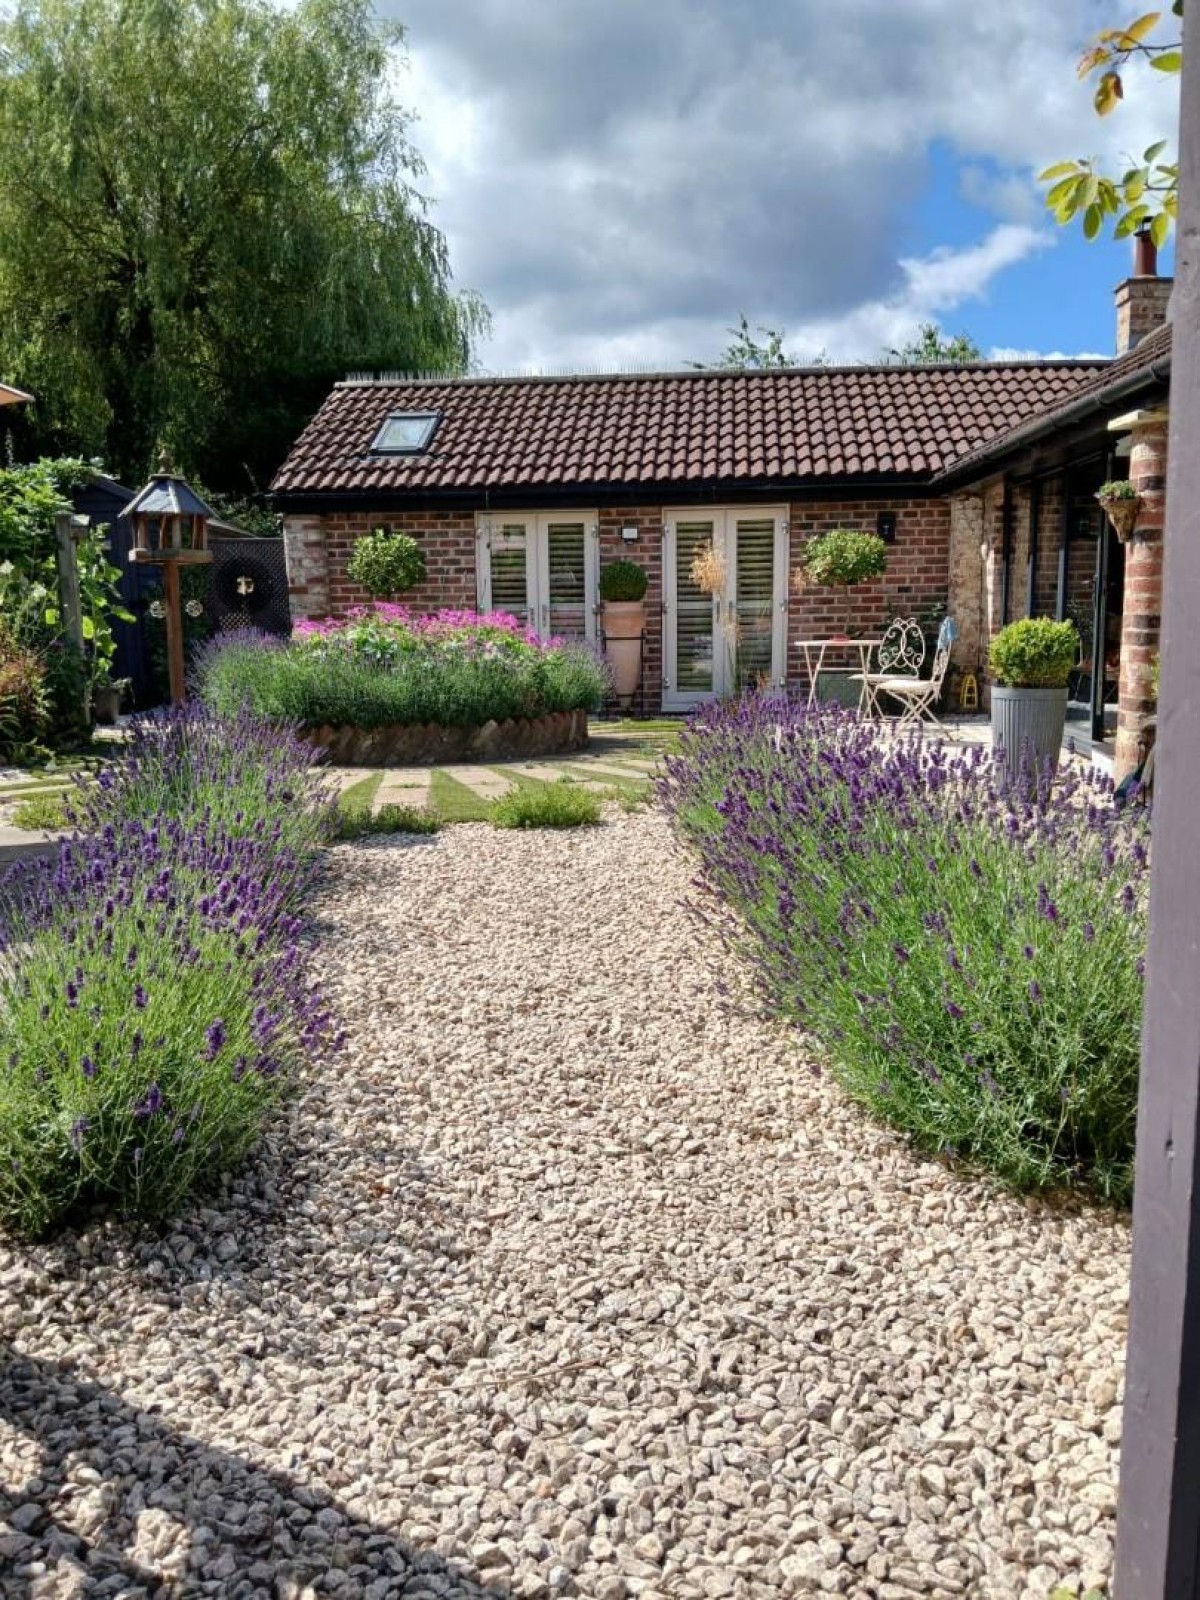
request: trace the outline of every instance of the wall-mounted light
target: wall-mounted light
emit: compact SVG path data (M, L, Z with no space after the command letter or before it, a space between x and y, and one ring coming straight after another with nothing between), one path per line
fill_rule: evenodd
M623 525L621 528L621 537L624 542L629 543L636 542L639 536L639 527L634 523L633 525Z
M893 511L878 511L876 522L876 530L878 537L887 543L895 543L897 527L897 514Z

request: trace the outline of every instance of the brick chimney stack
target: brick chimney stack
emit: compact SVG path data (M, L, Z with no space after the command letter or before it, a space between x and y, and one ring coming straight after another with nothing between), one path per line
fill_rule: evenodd
M1166 321L1173 279L1158 276L1157 251L1147 224L1143 224L1134 235L1134 258L1133 275L1118 285L1115 295L1117 318L1116 354L1121 357Z

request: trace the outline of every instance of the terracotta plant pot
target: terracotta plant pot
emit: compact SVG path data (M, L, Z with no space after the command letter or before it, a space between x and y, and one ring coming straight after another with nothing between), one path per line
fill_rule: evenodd
M639 684L641 669L641 642L645 628L645 607L642 601L605 601L603 607L602 621L605 640L605 654L613 673L615 693L622 707L630 704Z
M1139 496L1135 498L1123 497L1101 500L1100 503L1121 543L1127 542L1135 530L1142 506L1142 500Z

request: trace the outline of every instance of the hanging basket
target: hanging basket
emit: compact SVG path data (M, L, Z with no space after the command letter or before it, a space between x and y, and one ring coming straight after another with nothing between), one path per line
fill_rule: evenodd
M1143 503L1141 495L1133 497L1117 497L1100 499L1100 503L1112 526L1120 542L1125 543L1131 538L1138 522Z

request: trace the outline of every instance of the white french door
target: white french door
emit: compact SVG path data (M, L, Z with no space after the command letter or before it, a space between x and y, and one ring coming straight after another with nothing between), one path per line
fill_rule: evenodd
M668 511L664 524L663 576L664 594L664 709L680 710L751 687L784 687L786 679L789 520L785 508ZM698 585L692 573L696 556L711 549L710 574L721 581L712 593Z
M479 517L477 528L477 592L480 611L501 610L517 615L544 637L555 636L596 640L599 554L596 513L495 513Z

